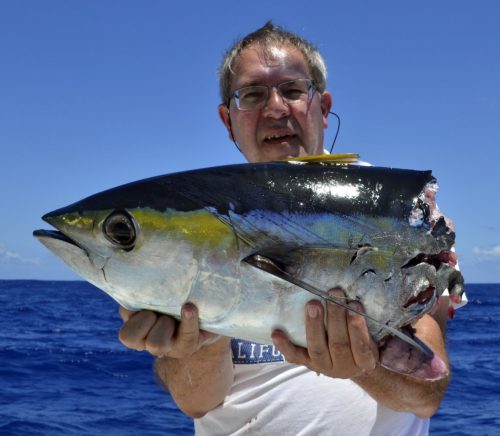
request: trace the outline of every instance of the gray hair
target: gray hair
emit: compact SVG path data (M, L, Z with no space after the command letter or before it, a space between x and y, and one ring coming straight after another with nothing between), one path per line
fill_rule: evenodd
M234 68L241 51L252 44L258 44L264 49L269 49L270 47L281 46L288 44L297 48L303 55L306 61L316 88L320 93L324 92L326 88L326 78L327 74L325 62L322 56L314 45L296 34L286 31L282 27L274 25L270 20L264 26L241 39L235 42L225 53L218 71L219 79L219 91L223 104L229 104L230 96L231 80L234 73Z

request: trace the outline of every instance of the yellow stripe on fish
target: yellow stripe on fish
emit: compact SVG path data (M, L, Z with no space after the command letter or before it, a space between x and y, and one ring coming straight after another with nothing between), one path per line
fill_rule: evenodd
M193 246L214 248L223 245L234 240L234 234L233 230L210 212L206 210L199 210L188 212L181 212L174 210L170 210L163 212L147 208L149 209L135 209L130 211L133 215L136 221L144 232L157 230L171 234L182 234L186 240L190 242Z

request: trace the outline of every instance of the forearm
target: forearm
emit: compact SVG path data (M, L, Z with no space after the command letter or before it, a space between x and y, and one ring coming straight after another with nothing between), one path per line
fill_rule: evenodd
M230 345L230 338L222 337L212 344L205 346L187 358L177 359L165 357L157 359L155 363L155 372L161 384L169 391L179 408L186 414L195 418L201 417L223 402L233 382L233 369Z
M416 380L407 376L396 374L379 366L369 376L352 379L379 403L393 410L404 412L410 412L421 418L430 418L437 410L446 390L448 383L448 378L437 381L426 381Z
M445 394L449 381L449 377L436 381L418 380L408 376L397 374L378 365L373 372L366 376L357 377L352 379L378 402L391 409L404 412L410 412L422 418L429 418L436 412ZM431 317L427 315L416 323L416 334L423 341L448 365L443 336L437 322Z

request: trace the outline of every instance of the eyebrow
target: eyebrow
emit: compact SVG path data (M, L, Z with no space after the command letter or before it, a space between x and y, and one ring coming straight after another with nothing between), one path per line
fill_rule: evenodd
M235 90L245 87L252 86L264 86L279 85L279 84L295 80L302 79L313 80L307 77L289 77L291 78L286 78L283 80L281 80L277 83L270 84L266 83L261 82L263 81L257 80L251 80L244 82L236 87L235 86Z

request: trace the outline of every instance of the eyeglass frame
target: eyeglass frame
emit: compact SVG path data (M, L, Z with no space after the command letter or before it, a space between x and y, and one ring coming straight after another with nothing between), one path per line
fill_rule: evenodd
M282 93L280 87L293 82L301 81L308 82L307 89L307 104L311 101L317 89L314 80L305 78L301 78L290 80L273 85L250 85L239 88L232 92L226 107L229 109L231 100L235 99L235 105L238 111L249 112L261 109L267 104L270 96L270 89L274 87L285 104L296 104L303 103L303 100L298 100L294 102L288 100ZM248 88L267 88L267 96L261 103L257 104L255 108L249 109L240 109L240 98L238 94L243 90Z

